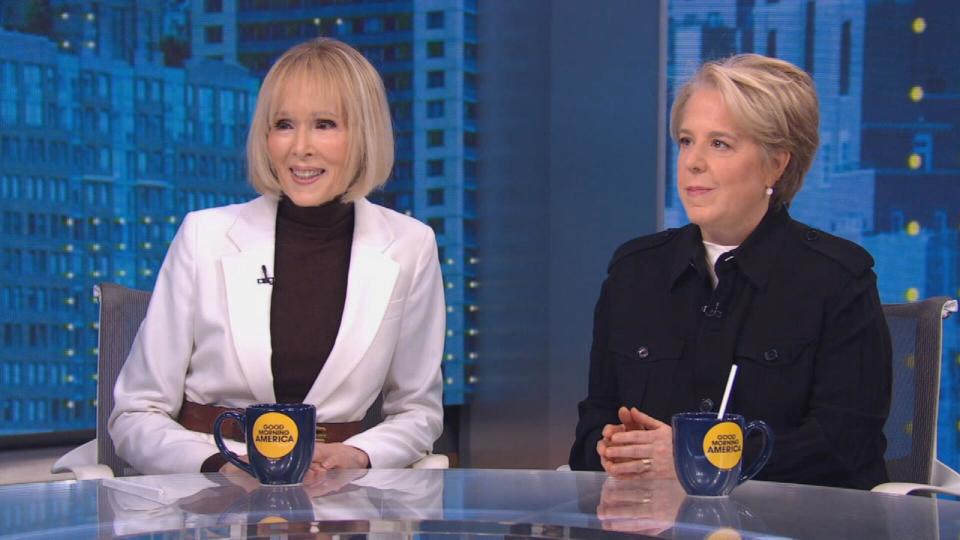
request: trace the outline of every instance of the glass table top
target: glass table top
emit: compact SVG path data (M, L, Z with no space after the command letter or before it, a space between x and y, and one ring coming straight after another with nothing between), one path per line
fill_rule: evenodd
M960 502L820 487L750 481L726 498L688 498L676 482L610 478L604 473L481 469L332 471L313 485L265 487L246 475L188 474L0 486L0 538L128 538L401 538L420 537L613 538L634 537L720 539L760 538L957 538L960 533Z

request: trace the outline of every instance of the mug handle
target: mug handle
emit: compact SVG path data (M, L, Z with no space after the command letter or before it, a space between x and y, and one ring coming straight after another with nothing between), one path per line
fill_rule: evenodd
M256 477L252 467L248 464L240 460L238 455L228 449L223 440L221 432L221 426L224 421L231 418L236 421L243 427L245 423L245 414L232 411L227 411L220 414L216 419L212 430L216 445L221 453L227 460L252 476Z
M772 430L769 425L761 420L755 420L748 423L744 435L744 444L750 432L758 430L762 433L763 441L759 455L754 462L747 470L743 472L738 480L738 485L754 477L765 466L772 454L774 441L774 435Z

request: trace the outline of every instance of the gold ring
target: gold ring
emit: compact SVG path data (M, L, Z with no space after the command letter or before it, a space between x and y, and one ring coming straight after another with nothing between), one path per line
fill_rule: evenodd
M646 466L651 466L652 464L652 460L648 458L643 458L639 461Z

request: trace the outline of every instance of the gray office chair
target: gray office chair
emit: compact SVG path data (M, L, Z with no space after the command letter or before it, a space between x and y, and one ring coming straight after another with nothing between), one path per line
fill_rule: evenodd
M79 479L86 479L140 474L117 455L107 429L107 423L114 406L113 389L120 371L128 355L140 325L146 314L151 292L131 289L113 283L103 283L94 287L94 296L99 299L99 329L97 438L71 451L59 459L52 468L53 473L72 472ZM442 454L428 454L410 466L414 468L446 469L449 465L448 457ZM364 428L380 422L379 410L381 402L379 398L366 417Z
M891 335L893 354L893 391L890 414L884 429L888 444L885 459L891 482L876 486L873 491L904 494L920 492L960 495L960 474L945 465L936 458L938 409L942 350L942 320L957 311L957 301L943 296L912 303L883 305L883 309Z
M96 439L72 451L63 457L54 465L53 473L71 471L80 479L139 474L116 455L113 443L107 430L107 423L114 406L113 390L118 374L126 359L147 309L151 293L147 291L135 290L111 283L103 283L94 287L94 295L99 301L98 374Z

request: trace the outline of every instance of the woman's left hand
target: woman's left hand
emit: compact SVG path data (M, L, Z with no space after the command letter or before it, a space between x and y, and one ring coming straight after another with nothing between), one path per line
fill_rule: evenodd
M338 469L364 469L368 468L370 464L368 455L363 451L355 447L339 443L317 443L315 447L311 467L311 469L327 470Z
M617 413L626 430L616 430L603 439L601 458L604 462L604 469L613 476L622 476L636 474L641 474L655 478L675 478L672 443L672 427L634 408L621 407Z

